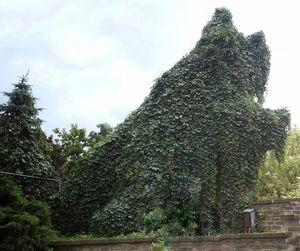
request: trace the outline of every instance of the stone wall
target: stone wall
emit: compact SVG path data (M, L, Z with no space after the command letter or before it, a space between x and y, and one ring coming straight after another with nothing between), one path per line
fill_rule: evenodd
M280 233L265 233L243 234L227 234L215 236L195 237L186 237L170 238L168 241L169 250L174 251L267 251L276 251L283 250L296 251L298 246L299 238L290 232L284 232ZM155 240L152 238L138 238L136 239L114 239L92 240L60 241L53 241L51 245L55 251L150 251L152 244Z
M294 251L300 250L300 199L287 199L283 200L273 200L257 202L253 205L257 212L257 221L260 226L270 233L236 234L227 234L215 236L195 237L185 238L181 237L168 239L168 244L171 251L268 251L277 251L281 250ZM138 238L134 239L114 239L92 240L60 241L53 241L51 244L55 251L144 251L150 251L152 244L155 240L152 238Z
M269 233L241 234L223 235L208 237L172 238L169 243L171 251L266 251L293 250L297 250L297 240L290 231L283 233Z
M114 239L92 240L76 240L56 241L52 241L50 245L54 251L151 251L152 242L155 240L152 238L136 238L134 239Z
M253 207L257 210L257 223L262 226L265 231L277 232L284 231L298 231L300 221L300 199L284 199L280 200L275 200L263 201L254 203Z

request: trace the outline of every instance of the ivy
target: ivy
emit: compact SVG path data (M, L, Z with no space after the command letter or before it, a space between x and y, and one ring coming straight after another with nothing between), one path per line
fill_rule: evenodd
M290 115L285 109L275 110L263 108L263 99L270 67L270 54L262 31L246 37L233 26L231 13L226 9L217 9L211 21L204 27L201 38L191 52L156 80L151 92L140 107L128 116L126 120L118 126L107 143L96 148L87 162L68 179L62 192L58 197L62 205L66 205L70 210L57 212L57 219L65 232L70 233L90 230L94 235L109 236L143 230L148 231L161 231L170 235L210 234L216 232L238 231L241 225L240 212L251 199L255 185L260 164L268 150L273 149L281 156L289 125ZM160 217L151 217L161 211Z

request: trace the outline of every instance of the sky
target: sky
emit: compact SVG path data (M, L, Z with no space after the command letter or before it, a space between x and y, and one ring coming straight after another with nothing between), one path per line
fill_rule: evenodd
M300 1L296 0L250 0L227 0L69 0L0 0L0 69L1 74L0 91L11 91L19 76L24 75L30 69L29 82L32 86L34 96L38 98L36 106L45 108L39 115L44 120L43 128L49 135L54 127L70 129L71 122L89 130L95 130L97 124L106 122L114 126L123 121L129 113L137 108L148 94L154 80L171 67L192 49L200 38L202 29L214 13L215 8L226 7L232 12L234 24L246 36L263 29L266 36L267 43L271 51L271 68L265 106L274 109L285 107L292 113L292 123L300 127L300 100L299 95L300 81L300 28L300 17L299 13ZM5 102L5 98L0 94L0 103Z

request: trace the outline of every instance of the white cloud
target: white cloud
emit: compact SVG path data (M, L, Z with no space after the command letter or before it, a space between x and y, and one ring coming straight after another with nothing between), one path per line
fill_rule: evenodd
M101 122L108 122L114 125L121 122L121 121L128 112L134 110L142 101L149 91L149 88L151 84L152 75L149 73L126 61L114 61L108 68L112 69L113 65L113 72L104 71L102 72L97 68L83 70L78 74L70 76L68 80L74 84L76 88L66 91L60 100L59 113L62 118L66 117L73 121L77 119L81 121L87 121L95 126L97 124ZM106 81L108 82L96 85L92 88L85 88L83 84L90 80L92 81L96 79L100 80L98 82ZM105 79L102 74L108 74Z
M2 68L8 69L1 74L13 74L13 78L31 69L30 79L34 86L35 96L39 97L48 109L42 114L47 121L46 128L66 127L75 122L90 129L100 122L120 123L128 113L136 108L148 93L153 80L170 67L192 48L200 37L202 28L210 18L216 7L227 7L232 11L235 23L240 31L249 34L263 29L272 53L271 72L266 106L273 108L286 106L291 110L294 123L300 124L298 89L300 78L298 72L298 61L300 54L298 25L300 17L297 12L299 5L297 0L284 1L248 1L218 0L205 1L199 0L163 0L120 0L116 1L100 0L83 1L77 0L53 0L49 1L27 0L2 0L0 4L1 15L0 50L6 63ZM11 51L7 51L6 47L11 47Z
M62 1L58 0L44 1L36 0L21 0L23 1L17 0L1 0L0 5L0 9L5 12L16 12L20 13L33 12L37 12L46 11L53 8L55 5Z
M85 35L75 31L71 31L65 26L64 29L60 31L56 32L52 39L52 48L57 58L62 59L65 63L81 67L85 67L93 65L98 62L109 59L109 57L113 55L121 49L121 45L119 41L104 35L95 39L89 37L89 35Z
M58 122L63 123L60 127L67 127L72 123L76 122L90 130L94 128L98 123L105 122L115 125L121 122L129 112L137 108L142 102L144 98L149 92L153 77L153 73L147 71L128 61L128 59L115 59L102 66L87 67L79 69L75 68L61 69L51 61L43 60L24 61L15 59L15 64L21 68L29 65L33 70L30 74L35 77L30 80L35 84L35 88L46 90L42 83L47 83L47 88L51 90L55 96L51 97L47 97L47 92L43 95L42 99L50 98L51 102L54 105L50 111L48 106L47 112L54 114ZM52 128L56 126L51 120ZM46 129L50 131L51 127Z

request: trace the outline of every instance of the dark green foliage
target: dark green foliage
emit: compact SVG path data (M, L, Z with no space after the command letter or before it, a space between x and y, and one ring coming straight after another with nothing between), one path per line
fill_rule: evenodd
M113 196L115 191L115 188L120 186L122 166L116 168L115 163L121 155L119 151L119 144L113 139L104 145L98 148L97 154L92 152L93 160L84 162L84 165L75 170L66 177L66 181L60 194L56 197L52 203L52 207L54 209L54 227L59 231L66 234L72 234L84 232L88 230L91 214L98 209L106 205ZM101 162L101 158L105 155L108 168L100 170L92 168L94 164ZM92 198L86 196L86 190L87 186L89 190L88 194L98 195L93 198L93 203L90 199ZM102 150L102 154L98 153ZM125 137L123 142L126 142Z
M289 125L289 114L285 109L277 110L264 109L262 105L270 64L270 54L262 31L246 37L234 27L230 12L225 9L217 9L212 19L203 30L202 37L193 50L172 68L157 79L149 95L141 106L117 127L110 140L105 144L97 148L86 163L68 180L59 198L71 210L62 212L59 219L63 219L64 232L73 232L88 231L91 222L91 230L95 235L109 236L141 230L164 232L170 235L208 234L215 232L238 231L241 226L240 212L250 201L255 185L259 166L266 152L274 148L280 157ZM161 211L161 217L151 217L156 211Z
M56 142L53 138L53 135L50 135L47 139L48 144L51 146L51 150L49 154L51 162L51 165L54 167L56 175L61 178L62 177L64 176L65 172L62 167L66 162L67 161L62 151L62 146Z
M85 179L81 179L80 176L88 177L88 175L94 175L92 170L89 168L86 169L81 166L86 164L88 157L93 154L95 148L100 146L107 142L114 129L109 124L103 123L98 125L97 124L98 131L91 131L88 136L86 130L77 126L77 124L72 124L70 130L63 129L61 130L56 128L54 131L58 137L53 144L55 152L52 153L53 161L62 160L61 165L58 169L64 179L70 180L77 183L78 188L82 187L83 190L85 186ZM78 194L78 189L72 190L73 183L64 183L64 191L69 191L63 196L55 196L51 202L51 205L54 217L54 224L57 230L63 233L78 233L79 228L82 232L89 225L89 221L85 217L88 206L86 205L78 206L76 199L80 194ZM108 184L116 179L111 180L108 174L105 174L101 183L103 183L103 187L98 188L103 191L103 200L108 201L106 200L111 197L110 185ZM69 224L69 220L73 221L73 224ZM98 208L96 204L93 207ZM79 172L83 173L78 176Z
M8 103L0 105L0 170L2 171L44 177L51 177L53 174L53 169L47 158L46 153L50 151L46 138L40 127L42 122L38 117L39 109L35 107L35 99L32 94L30 85L28 85L26 77L22 77L19 83L15 84L12 92L4 94L8 97ZM49 183L43 180L24 178L20 177L14 179L22 188L23 192L27 195L40 199L47 199L52 188L57 190L57 184Z
M0 180L0 251L13 251L18 250L35 251L50 250L47 246L48 243L55 235L51 227L49 210L46 204L42 202L33 199L30 201L25 198L21 193L18 187L11 181L7 178L2 177Z
M112 200L108 206L103 210L100 211L95 214L92 220L91 231L93 233L106 233L106 236L111 237L116 236L120 234L120 229L122 229L122 234L129 234L135 232L140 231L141 227L140 223L140 219L138 218L140 209L144 207L146 203L141 200L136 198L133 194L121 198ZM116 218L114 216L117 214L120 216ZM112 216L114 219L113 223L111 220Z
M107 142L109 138L109 137L113 132L114 129L109 124L105 123L100 123L102 124L98 124L97 127L99 130L98 132L94 131L90 132L88 137L89 149L90 151L94 150L94 149L97 145L101 145Z

